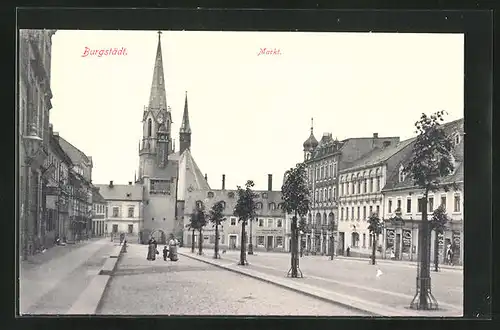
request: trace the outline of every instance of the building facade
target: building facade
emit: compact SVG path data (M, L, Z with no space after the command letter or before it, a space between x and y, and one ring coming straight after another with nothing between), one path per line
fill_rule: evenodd
M311 193L311 209L306 219L307 224L305 232L302 236L305 241L301 243L307 253L318 254L335 253L341 255L345 253L345 236L338 231L339 219L339 172L350 167L353 162L376 149L388 144L394 144L399 142L399 137L380 137L375 132L371 138L351 138L340 141L333 139L331 133L324 133L319 143L314 136L312 126L309 138L304 142L303 147L309 188Z
M57 139L60 146L69 157L73 165L69 171L70 200L69 207L69 221L70 223L67 238L70 241L77 241L86 238L91 237L92 233L92 191L93 187L92 182L92 172L93 164L92 157L88 156L66 140L57 134L53 134Z
M272 175L268 175L268 190L262 191L258 190L254 191L258 196L256 199L257 207L257 218L246 226L246 233L245 241L249 244L251 235L251 241L255 251L276 251L283 252L287 250L286 234L285 215L282 209L281 191L272 191ZM219 228L219 241L221 249L240 249L241 245L241 224L233 213L237 202L237 190L225 190L225 174L222 177L222 189L214 189L195 191L188 194L185 205L184 220L184 226L186 229L190 222L190 219L197 204L203 205L207 213L213 205L219 201L223 201L225 206L224 211L225 220ZM209 222L202 230L203 242L203 246L207 248L213 248L215 241L215 227ZM182 239L184 246L191 246L192 240L192 232L185 229ZM195 234L195 243L198 244L198 231Z
M26 255L30 255L42 249L47 240L45 236L47 211L46 206L47 183L49 174L44 166L45 161L49 154L49 112L52 107L51 102L52 94L50 84L51 56L52 37L56 30L19 30L19 52L18 119L19 127L17 136L19 149L19 212L21 241L20 248ZM42 139L41 146L34 155L30 155L30 150L26 149L25 140L26 136L37 136Z
M99 193L99 187L93 187L92 192L92 210L93 208L92 217L92 237L100 237L105 236L106 232L105 233L106 217L106 211L107 203L103 196Z
M386 183L387 173L391 173L397 165L411 153L414 139L410 139L393 144L390 140L381 147L377 147L349 165L349 167L340 171L339 188L339 223L338 228L340 240L343 244L340 248L345 251L349 248L351 256L370 256L372 251L373 238L368 229L368 218L374 213L383 218L383 197L382 190ZM377 239L378 245L382 245L382 234Z
M96 205L105 205L104 214L104 226L103 230L105 235L111 235L115 236L124 233L128 236L138 236L143 226L143 208L142 187L138 185L134 185L133 182L129 182L128 185L116 184L112 181L107 185L100 184L95 187L99 189L99 193L105 202L101 201ZM165 221L166 219L157 219L155 221Z
M397 164L389 174L387 183L383 189L384 198L383 217L385 221L384 238L384 250L387 255L394 249L396 259L409 260L418 260L418 234L421 221L422 209L420 202L423 194L422 190L414 186L413 181L409 175L405 175L403 171L404 166L410 161L412 153ZM428 197L428 220L432 218L432 213L438 206L443 205L451 221L447 223L443 234L438 236L438 243L440 263L444 260L446 248L450 246L454 252L455 264L461 264L463 260L463 210L464 204L463 173L464 127L462 118L442 125L445 132L453 139L454 145L452 153L455 165L454 171L448 177L441 179L444 184L455 183L457 187L448 191L443 189L430 193ZM434 261L434 249L435 231L431 231L431 260ZM394 218L397 213L402 218L403 222L395 223L389 219Z
M69 184L69 174L70 170L73 166L71 159L64 151L59 143L58 134L53 132L52 124L50 127L49 157L45 160L45 167L49 169L48 176L46 204L47 215L46 218L46 237L44 247L50 247L55 243L55 239L59 238L65 243L69 235L69 229L70 225L69 216L69 206L72 200L71 190Z

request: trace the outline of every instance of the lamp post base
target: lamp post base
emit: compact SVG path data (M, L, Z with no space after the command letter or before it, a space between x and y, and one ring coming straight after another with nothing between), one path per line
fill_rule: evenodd
M416 277L417 285L417 291L410 305L410 309L421 310L438 310L439 306L437 301L432 294L431 289L431 278L424 278ZM423 290L425 292L423 296L425 300L421 300Z

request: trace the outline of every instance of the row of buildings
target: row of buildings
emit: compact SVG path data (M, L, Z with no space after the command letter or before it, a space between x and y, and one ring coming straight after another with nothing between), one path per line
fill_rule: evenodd
M385 224L383 233L379 236L377 249L383 258L392 250L398 259L416 260L418 228L421 212L418 203L421 193L401 171L411 157L414 139L400 141L399 137L379 137L376 132L371 137L351 138L340 141L333 138L331 133L324 133L319 143L315 138L311 124L311 133L303 145L304 161L307 166L308 182L312 198L311 210L306 219L307 224L302 233L302 244L306 252L316 254L344 254L349 250L351 255L370 255L372 240L367 228L367 217L376 211ZM158 39L149 103L142 111L143 136L139 144L139 175L127 184L116 184L112 181L96 186L92 231L96 235L125 233L145 242L152 235L161 243L172 233L186 245L191 245L191 234L186 228L196 205L202 202L207 210L216 202L224 201L226 220L221 229L219 240L223 248L236 249L240 246L241 227L233 212L236 201L236 191L225 188L225 175L221 179L221 189L212 188L196 163L191 152L191 133L187 92L179 135L179 151L175 147L175 142L171 135L172 111L167 105L160 33ZM267 191L258 191L258 217L247 229L246 242L251 241L256 250L290 251L291 218L282 211L281 191L272 189L273 178L269 174ZM447 180L456 182L460 188L456 191L434 193L429 202L429 211L444 203L452 219L440 241L440 247L452 245L459 263L462 259L463 249L463 119L445 124L445 130L454 137L456 170ZM202 231L203 244L210 248L215 242L215 230L209 223ZM402 221L391 221L400 209Z
M91 177L93 164L92 159L54 132L49 120L52 94L50 83L52 37L56 30L20 30L19 39L19 67L18 132L17 137L19 142L18 162L19 177L18 202L20 249L19 253L25 258L37 252L54 245L56 237L69 242L88 235L91 225L92 189Z

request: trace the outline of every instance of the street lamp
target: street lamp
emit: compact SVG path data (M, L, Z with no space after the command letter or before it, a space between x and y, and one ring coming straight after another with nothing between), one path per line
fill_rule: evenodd
M25 186L24 203L23 212L24 220L23 218L24 225L23 256L23 260L28 260L29 234L29 204L30 182L29 178L30 170L32 163L36 156L39 150L42 140L36 133L36 129L32 127L29 135L22 137L25 154L24 170Z

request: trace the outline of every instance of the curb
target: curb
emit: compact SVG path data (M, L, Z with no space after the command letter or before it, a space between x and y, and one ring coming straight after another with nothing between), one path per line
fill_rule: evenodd
M385 316L382 314L378 313L350 305L343 302L327 298L307 291L302 289L294 288L286 284L280 283L252 274L246 272L241 270L231 268L223 265L199 258L181 253L179 254L189 258L195 260L218 267L219 268L231 271L235 273L247 276L258 280L264 282L283 288L293 291L297 293L309 296L313 298L317 299L336 305L352 310L360 312L364 314L369 314L366 316Z
M95 276L86 288L80 295L75 303L71 307L66 314L77 315L95 315L101 303L102 298L107 287L110 279L117 266L118 262L123 254L124 250L124 246L118 246L111 254L102 267L97 276Z

